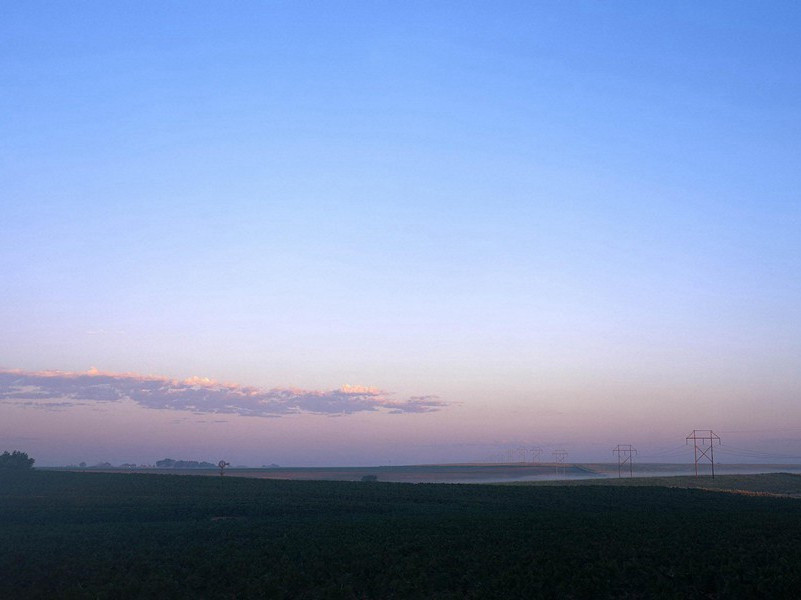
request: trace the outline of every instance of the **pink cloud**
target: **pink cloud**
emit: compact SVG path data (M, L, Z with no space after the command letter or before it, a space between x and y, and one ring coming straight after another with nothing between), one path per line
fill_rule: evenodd
M154 409L183 410L196 413L235 414L246 416L275 417L303 413L337 415L346 415L362 412L383 412L391 414L426 413L442 409L447 404L434 396L416 396L403 400L391 398L391 394L378 388L356 385L344 385L337 390L321 391L292 388L260 388L232 383L222 383L208 378L194 377L182 380L131 373L106 373L93 368L83 373L55 371L28 372L19 370L0 370L0 402L19 404L52 410L64 409L72 405L89 402L105 403L131 400L144 407Z

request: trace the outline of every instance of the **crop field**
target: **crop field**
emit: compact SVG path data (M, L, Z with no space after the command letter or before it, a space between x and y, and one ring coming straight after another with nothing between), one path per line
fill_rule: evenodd
M32 471L0 475L0 598L299 598L386 599L397 598L795 598L801 586L801 500L787 497L734 494L676 487L610 485L458 485L373 482L301 481L162 475ZM756 476L747 484L751 492L798 489L798 475Z
M508 485L562 486L616 486L631 487L654 486L677 488L688 488L723 491L756 495L774 495L801 498L801 475L786 473L768 473L766 474L729 475L719 475L714 478L707 476L698 477L690 476L647 477L561 480L514 483Z

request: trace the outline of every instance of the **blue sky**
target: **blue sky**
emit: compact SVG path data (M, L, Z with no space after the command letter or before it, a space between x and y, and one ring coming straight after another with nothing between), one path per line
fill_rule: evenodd
M801 420L801 253L799 183L801 88L801 11L795 3L519 2L458 2L64 3L5 3L0 20L0 276L0 368L149 374L179 379L196 376L270 389L337 390L343 385L372 386L401 398L435 396L449 406L429 414L284 417L241 426L235 417L214 431L221 441L287 429L281 447L218 446L243 461L301 463L371 462L366 455L399 461L471 460L495 444L573 444L574 456L599 457L619 443L680 442L692 428L772 431L788 445L782 426ZM43 412L0 405L19 413L4 435L24 437L44 457L57 452ZM113 443L93 449L78 417L56 440L76 456L114 454ZM148 419L165 419L151 408L141 420L141 440L124 449L132 460L146 460L144 447L163 449L172 432L150 439ZM770 434L736 441L772 451ZM341 437L308 456L300 445ZM187 441L210 434L187 425Z

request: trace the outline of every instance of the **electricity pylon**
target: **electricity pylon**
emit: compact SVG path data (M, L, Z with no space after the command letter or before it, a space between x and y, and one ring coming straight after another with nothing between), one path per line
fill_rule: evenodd
M719 446L721 441L719 436L715 434L712 430L693 430L693 432L686 437L686 445L691 439L694 443L694 452L695 476L698 477L698 468L699 462L705 459L710 462L712 478L715 476L714 465L714 453L713 449L715 441Z
M531 453L531 463L539 463L539 459L543 451L541 447L532 447L527 450Z
M562 475L566 474L565 465L564 467L565 460L568 456L568 452L564 450L556 450L552 452L552 455L556 464L556 474L558 477L560 470L560 465L562 470Z
M619 444L612 451L613 454L617 454L618 460L618 470L619 478L622 477L622 469L627 463L629 467L630 477L633 477L633 456L637 454L637 450L633 448L630 444Z

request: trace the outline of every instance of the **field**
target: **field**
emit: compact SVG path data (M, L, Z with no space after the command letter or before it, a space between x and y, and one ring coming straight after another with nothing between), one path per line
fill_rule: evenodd
M801 498L801 475L786 473L769 473L764 474L730 475L719 475L714 478L706 477L683 476L616 478L545 481L514 483L508 485L563 486L612 486L633 487L654 486L674 488L688 488L756 495L774 495Z
M734 494L676 487L601 485L460 485L277 480L161 475L32 471L24 474L0 473L0 598L550 598L795 598L801 583L801 500L787 497ZM751 492L794 493L801 490L801 475L753 476L742 484ZM738 481L720 478L721 486L738 487Z
M230 468L225 471L228 476L276 479L330 481L359 481L366 476L372 476L383 482L414 483L492 483L548 479L555 478L556 466L548 464L502 463L498 464L461 464L357 467L320 467ZM204 475L219 476L219 469L93 468L82 470L90 472L125 473L172 473L178 475ZM603 472L577 464L559 465L560 477L599 477ZM82 471L74 468L64 468L58 470Z
M230 476L255 478L330 481L359 481L366 476L373 476L383 482L428 483L498 483L555 480L562 481L605 478L618 479L617 463L574 463L557 465L550 463L472 463L459 464L352 467L290 467L230 468L225 471ZM170 473L178 475L219 475L219 469L184 469L91 467L84 469L65 467L53 470L117 473ZM693 472L693 464L636 463L634 467L635 477L666 477L678 475L690 476ZM801 467L797 465L726 464L717 466L718 474L748 474L778 472L801 473Z

